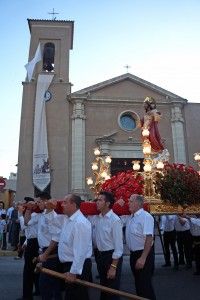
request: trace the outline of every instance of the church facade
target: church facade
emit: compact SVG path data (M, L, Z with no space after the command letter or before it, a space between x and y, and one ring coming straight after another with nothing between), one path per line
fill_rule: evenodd
M47 76L54 75L47 92L48 100L45 105L50 168L50 183L48 187L52 197L59 198L70 192L79 193L85 200L92 197L85 178L92 175L91 165L94 159L93 149L98 146L102 155L111 155L113 162L111 166L111 173L117 170L123 170L132 160L143 159L141 140L141 129L138 124L144 113L143 102L146 96L151 96L157 101L157 108L162 114L162 118L159 124L159 130L164 144L170 154L170 162L178 162L197 167L192 155L200 150L199 127L200 103L191 103L177 95L129 73L127 73L72 93L69 78L69 53L73 46L73 31L74 25L72 21L28 20L31 36L29 57L31 61L39 42L43 53L43 60L37 63L31 80L26 79L23 83L23 93L20 131L17 188L16 196L19 201L26 195L34 196L38 193L33 183L33 134L37 81L40 74ZM44 55L45 46L53 45L53 50L52 68L47 67L48 63Z

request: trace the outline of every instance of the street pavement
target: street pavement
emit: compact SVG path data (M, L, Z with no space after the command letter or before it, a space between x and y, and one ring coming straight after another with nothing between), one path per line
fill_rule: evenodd
M156 256L155 271L153 280L156 294L158 300L196 300L200 299L200 276L193 276L194 268L187 271L183 265L178 271L173 270L171 267L167 268L162 268L162 264L164 264L164 259L162 253L157 253ZM0 300L14 300L22 295L22 282L23 260L15 260L13 256L0 256ZM121 285L121 290L123 290L131 293L135 293L134 281L129 265L129 255L124 256L122 276ZM91 300L98 300L99 294L98 290L90 290ZM98 279L95 278L97 274L95 262L93 262L93 268L94 282L98 283ZM40 297L35 297L34 300L40 300ZM123 300L126 298L120 298Z

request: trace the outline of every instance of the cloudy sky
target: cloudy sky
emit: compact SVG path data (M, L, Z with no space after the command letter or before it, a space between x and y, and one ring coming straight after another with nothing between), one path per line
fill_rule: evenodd
M122 74L126 72L124 66L128 64L130 73L157 85L193 102L200 102L200 94L199 90L200 78L200 0L81 0L60 0L54 1L48 0L0 0L0 9L1 13L0 26L1 48L0 46L1 68L0 78L1 86L0 128L1 132L0 151L0 176L8 177L10 172L16 172L16 165L18 158L18 146L22 91L22 82L25 78L26 74L24 66L27 62L28 56L30 37L27 18L40 19L51 19L50 13L53 8L58 12L57 19L75 21L74 36L74 46L70 56L70 80L73 85L73 91L77 90Z

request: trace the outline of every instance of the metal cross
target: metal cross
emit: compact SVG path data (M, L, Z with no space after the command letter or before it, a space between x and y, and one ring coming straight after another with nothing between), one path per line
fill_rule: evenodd
M123 67L127 69L127 73L128 73L128 69L132 67L128 65L126 65Z
M55 15L60 13L58 13L53 10L55 9L53 8L52 12L48 12L48 14L52 15L52 20L56 20L56 19Z

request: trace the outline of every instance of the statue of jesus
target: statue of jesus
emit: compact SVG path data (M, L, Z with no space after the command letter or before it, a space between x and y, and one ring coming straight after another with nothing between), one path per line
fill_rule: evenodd
M149 139L153 152L157 153L162 151L163 149L164 151L164 147L162 143L158 128L158 122L161 118L161 114L156 108L156 102L154 98L152 97L146 97L144 101L144 105L145 113L143 118L141 121L142 130L147 129L149 130Z

